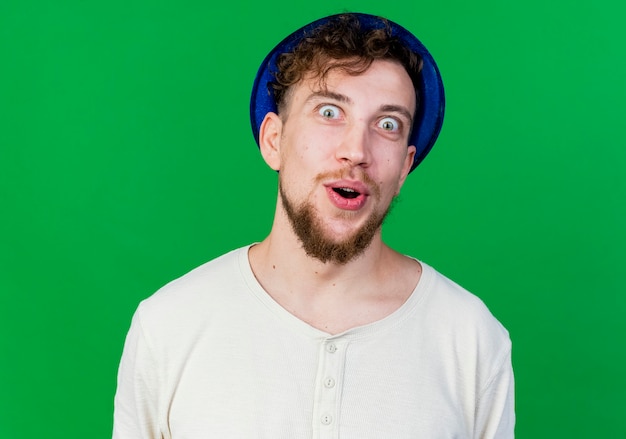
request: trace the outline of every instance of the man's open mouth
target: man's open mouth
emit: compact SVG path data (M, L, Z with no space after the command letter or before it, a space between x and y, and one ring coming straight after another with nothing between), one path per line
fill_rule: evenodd
M344 198L351 199L357 198L360 194L360 192L358 192L352 189L339 187L340 188L333 188L334 193L335 192Z

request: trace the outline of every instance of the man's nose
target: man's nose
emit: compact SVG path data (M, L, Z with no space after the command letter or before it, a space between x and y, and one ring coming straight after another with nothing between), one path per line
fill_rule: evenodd
M371 151L370 144L371 140L369 131L366 123L357 123L347 127L341 140L339 145L336 150L336 159L342 162L348 162L353 166L359 166L366 167L370 164L371 158Z

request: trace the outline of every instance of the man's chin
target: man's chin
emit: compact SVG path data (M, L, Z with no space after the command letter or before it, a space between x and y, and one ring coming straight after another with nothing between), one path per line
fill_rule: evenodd
M301 242L302 247L307 255L324 263L332 263L343 265L359 256L367 249L382 225L386 212L378 215L371 214L363 224L357 225L352 220L349 225L345 221L325 222L311 204L305 203L296 206L292 204L280 186L281 201L294 232Z
M320 261L326 263L333 263L341 265L348 263L364 253L371 243L380 228L380 220L369 221L355 230L354 228L348 228L334 229L330 231L322 226L319 221L314 220L308 224L307 228L297 227L293 227L296 234L300 240L303 248L307 255Z
M355 259L363 253L369 244L369 243L363 246L356 246L351 242L342 242L336 243L320 240L315 241L309 240L303 241L301 240L304 251L310 257L319 260L320 262L341 265L343 265Z

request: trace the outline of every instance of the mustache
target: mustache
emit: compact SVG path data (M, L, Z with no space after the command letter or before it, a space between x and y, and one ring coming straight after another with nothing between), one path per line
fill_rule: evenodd
M357 168L343 168L337 170L320 173L315 178L315 183L318 184L328 180L340 180L344 179L347 180L356 179L366 184L373 195L380 198L380 188L376 181L369 176L366 172Z

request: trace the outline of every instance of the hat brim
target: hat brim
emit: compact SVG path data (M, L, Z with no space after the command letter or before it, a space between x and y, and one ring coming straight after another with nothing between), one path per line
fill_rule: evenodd
M397 37L413 51L421 57L423 64L416 92L419 97L419 104L408 145L413 145L417 148L411 171L417 167L431 150L440 132L443 122L445 106L445 101L443 85L439 70L432 56L422 43L411 33L403 27L387 19L387 23L390 27L392 35ZM258 146L260 126L268 112L278 113L272 87L269 85L274 79L274 75L277 70L276 63L279 56L283 53L292 51L295 47L310 31L337 16L332 15L317 20L302 27L285 38L270 51L261 64L254 81L252 91L250 105L250 116L252 129L255 140ZM367 31L384 27L384 23L380 17L361 13L353 13L359 20L362 29Z

